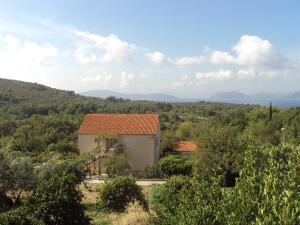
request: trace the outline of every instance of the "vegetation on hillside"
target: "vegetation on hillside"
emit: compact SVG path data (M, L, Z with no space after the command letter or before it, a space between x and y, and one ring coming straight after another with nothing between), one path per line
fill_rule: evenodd
M1 79L0 84L0 224L90 224L86 212L90 210L82 204L82 195L77 185L83 180L84 163L89 156L79 154L77 146L77 131L86 113L159 113L161 125L161 164L147 167L145 173L148 178L159 178L166 175L170 177L165 185L154 187L150 202L151 222L155 224L295 224L299 219L299 182L300 107L285 109L247 105L239 105L203 102L191 103L163 103L125 100L112 97L101 99L80 96L72 92L53 89L42 85ZM109 211L124 211L135 200L140 201L144 207L148 204L132 178L118 178L114 181L103 186L99 195L99 204L95 212L101 215ZM165 156L165 152L172 153L178 140L192 140L198 145L197 150L187 159L177 156ZM128 169L126 155L126 153L110 158L110 170L113 177L123 170ZM142 210L144 214L142 219L149 218L149 213Z

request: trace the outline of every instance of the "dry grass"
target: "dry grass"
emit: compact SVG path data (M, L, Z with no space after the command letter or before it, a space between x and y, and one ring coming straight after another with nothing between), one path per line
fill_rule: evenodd
M99 189L100 189L101 184L81 184L80 187L79 187L83 195L83 199L82 202L85 203L96 203Z
M112 225L149 225L149 220L150 216L148 212L145 212L141 206L135 202L136 203L131 203L127 208L125 213L120 214L113 222Z
M132 203L127 207L126 212L120 214L114 213L104 213L100 212L92 207L86 210L87 215L92 219L92 224L95 225L111 225L109 224L116 225L149 225L149 217L150 217L149 213L144 211L140 205L136 203ZM82 199L83 204L88 205L94 205L97 200L98 192L102 184L84 184L86 185L81 184L79 187L84 196L83 201ZM147 200L148 200L152 186L142 186L144 194Z

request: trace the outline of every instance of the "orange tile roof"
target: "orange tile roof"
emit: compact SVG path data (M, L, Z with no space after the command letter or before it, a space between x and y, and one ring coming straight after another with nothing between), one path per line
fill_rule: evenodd
M195 151L197 147L195 143L191 141L178 141L176 144L175 151L178 152L190 152Z
M151 135L155 135L157 132L159 124L159 114L87 114L84 119L79 129L78 134L114 134L119 135L124 134Z

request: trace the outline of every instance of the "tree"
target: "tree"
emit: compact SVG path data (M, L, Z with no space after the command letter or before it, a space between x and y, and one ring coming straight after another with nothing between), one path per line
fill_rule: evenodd
M161 152L163 154L167 152L174 151L176 144L177 140L178 140L174 132L175 131L167 130L162 132L160 144Z
M167 156L161 159L160 162L160 166L162 173L163 173L168 176L177 175L189 175L191 172L192 166L187 163L186 163L184 158L182 156L176 155L170 155L172 156Z
M123 175L129 172L130 171L130 167L128 164L128 158L126 154L124 153L119 153L121 154L116 154L109 156L106 160L104 165L106 169L107 174L111 175L109 176Z
M269 107L269 121L273 120L272 119L273 111L272 106L272 102L270 102Z
M224 206L227 224L282 224L287 225L298 224L300 212L299 205L299 179L300 147L261 147L257 146L252 142L250 142L244 160L245 164L240 173L240 177L237 181L236 186L232 191L226 193L226 197L225 201L228 202Z
M2 199L8 199L6 195L9 191L11 197L14 201L14 203L17 207L20 203L20 197L23 192L28 192L32 191L35 187L36 183L35 181L36 179L34 171L34 165L29 157L19 156L12 156L8 157L3 154L0 154L0 190Z
M132 177L117 177L110 181L106 182L100 189L97 203L100 209L106 211L123 212L128 204L135 201L139 202L146 210L148 208L146 200L141 188L141 187L136 184L136 180Z
M186 139L191 137L192 127L192 123L190 122L184 122L180 124L176 131L176 136L180 139Z
M239 139L239 135L237 129L230 127L212 127L202 134L199 139L198 148L192 158L194 173L202 175L221 175L225 176L225 186L232 186L234 183L234 179L237 175L243 160L243 153L245 150L245 145L242 140Z
M154 212L151 219L153 224L158 225L162 224L167 225L179 224L186 225L199 225L197 224L211 225L226 224L223 219L222 208L221 204L223 199L221 186L219 185L218 181L214 179L208 180L199 176L191 177L173 176L166 183L158 188L154 188L151 193L151 200L152 208Z
M61 168L50 175L47 176L40 180L36 189L26 202L25 206L29 212L31 212L34 217L48 225L65 225L69 224L78 225L86 225L90 224L89 220L84 213L84 208L81 202L82 198L82 194L76 187L81 183L83 176L81 172L75 167L67 163L64 163L57 167Z

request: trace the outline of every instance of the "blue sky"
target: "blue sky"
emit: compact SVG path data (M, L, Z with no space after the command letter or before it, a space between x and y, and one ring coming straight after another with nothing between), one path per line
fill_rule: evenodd
M206 97L216 92L229 91L241 91L249 94L259 92L290 92L300 89L300 32L298 28L300 20L300 1L255 0L249 1L228 0L184 1L140 1L136 0L118 1L114 0L106 1L0 1L0 77L37 82L59 88L81 91L92 89L106 89L125 92L162 92L184 97Z

